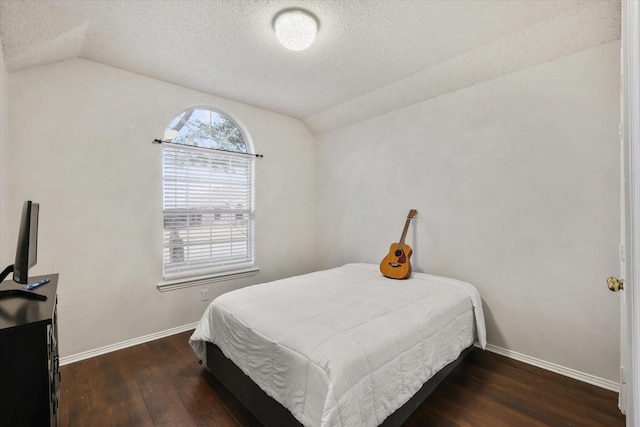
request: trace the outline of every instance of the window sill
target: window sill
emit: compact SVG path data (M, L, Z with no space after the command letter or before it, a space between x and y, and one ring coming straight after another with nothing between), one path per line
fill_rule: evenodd
M160 292L171 291L196 286L207 285L219 282L249 277L257 275L259 272L259 267L254 267L247 269L239 270L194 277L187 277L174 280L164 281L156 286Z

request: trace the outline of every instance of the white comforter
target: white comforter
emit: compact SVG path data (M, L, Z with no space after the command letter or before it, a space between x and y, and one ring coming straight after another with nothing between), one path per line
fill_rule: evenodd
M244 288L222 295L210 304L189 342L200 359L206 361L206 341L216 343L223 353L268 394L285 406L304 426L376 426L408 400L429 379L440 369L457 358L461 351L477 340L482 347L486 346L485 329L481 300L477 290L469 284L452 279L417 273L407 280L391 280L381 276L376 264L349 264L342 267Z

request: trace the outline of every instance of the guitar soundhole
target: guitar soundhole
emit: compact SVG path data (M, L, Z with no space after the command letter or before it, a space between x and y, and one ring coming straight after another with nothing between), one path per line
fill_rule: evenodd
M400 257L403 253L401 250L397 249L394 253L394 254L396 257Z

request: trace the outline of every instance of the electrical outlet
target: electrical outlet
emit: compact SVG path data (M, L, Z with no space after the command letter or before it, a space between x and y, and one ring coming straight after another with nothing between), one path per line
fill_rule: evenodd
M201 301L205 301L209 300L208 289L202 289L201 292Z

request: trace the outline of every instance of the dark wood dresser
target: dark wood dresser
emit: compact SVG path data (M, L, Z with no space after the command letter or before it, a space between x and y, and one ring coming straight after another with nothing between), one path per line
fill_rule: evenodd
M37 288L33 292L48 296L46 302L16 297L0 297L0 425L13 427L30 426L58 426L59 388L60 383L57 324L57 295L58 273L28 278L31 284L46 277L51 278L50 282ZM9 279L0 284L0 290L19 289L23 287Z

